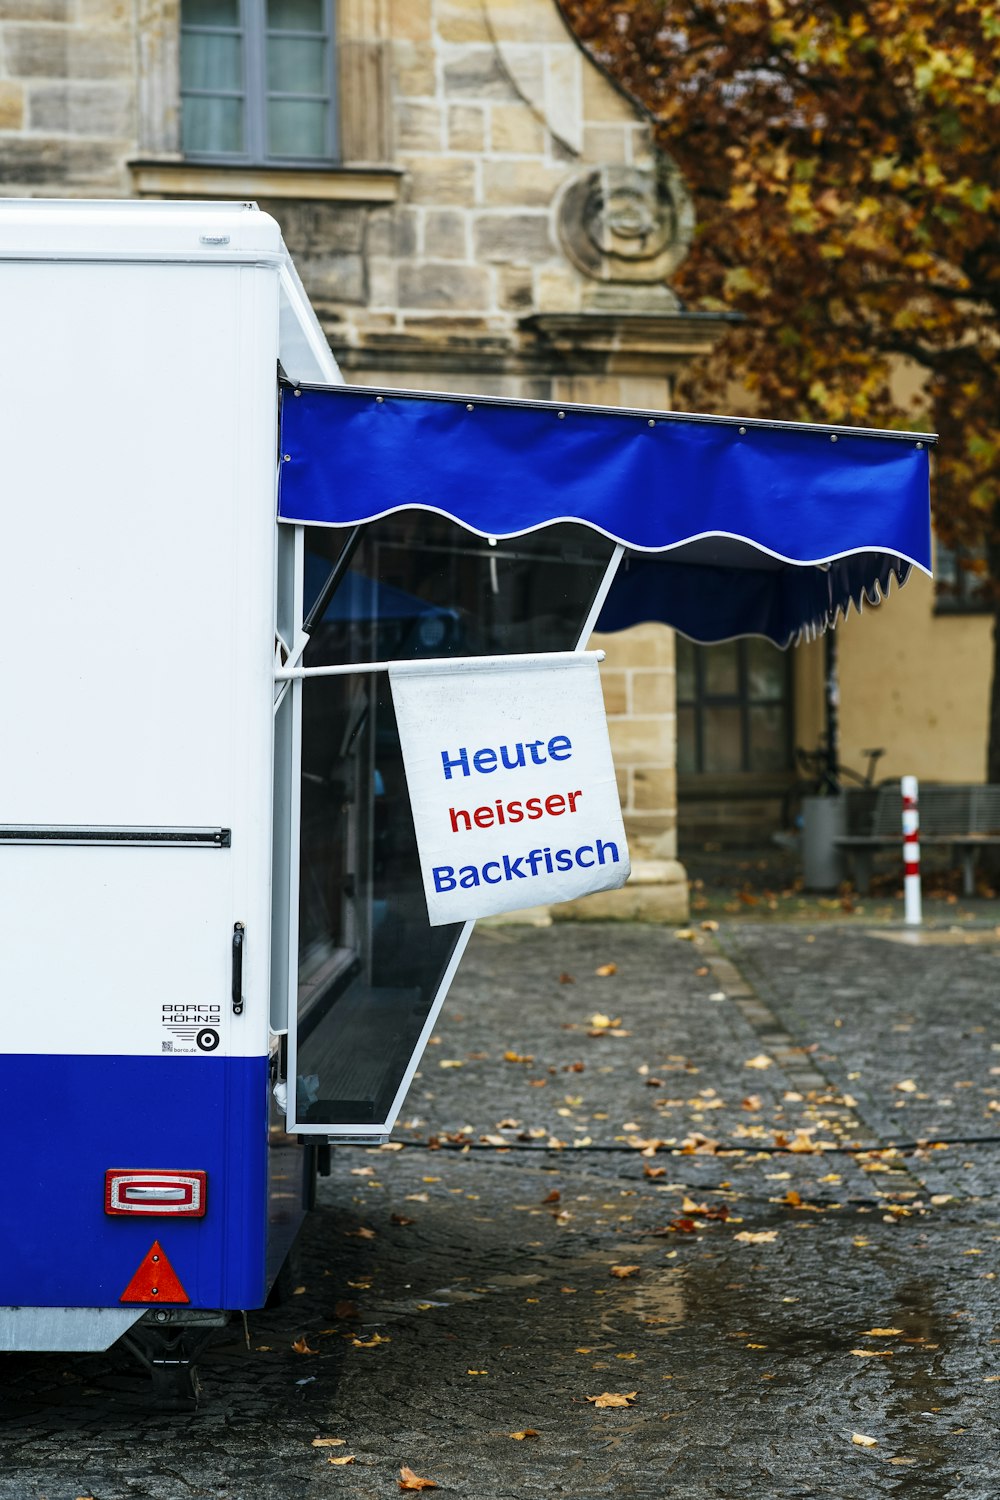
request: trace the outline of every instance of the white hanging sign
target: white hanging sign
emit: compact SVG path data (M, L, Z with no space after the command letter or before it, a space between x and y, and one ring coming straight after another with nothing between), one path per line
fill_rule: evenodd
M625 884L630 869L595 652L551 655L443 659L393 663L389 671L430 923L435 926L541 904L552 904Z

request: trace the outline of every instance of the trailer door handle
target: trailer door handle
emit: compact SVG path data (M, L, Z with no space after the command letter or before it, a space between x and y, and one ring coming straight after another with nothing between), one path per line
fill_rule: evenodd
M245 941L245 928L243 923L237 921L234 925L232 944L232 1009L234 1015L241 1015L244 1009L243 986L243 960Z

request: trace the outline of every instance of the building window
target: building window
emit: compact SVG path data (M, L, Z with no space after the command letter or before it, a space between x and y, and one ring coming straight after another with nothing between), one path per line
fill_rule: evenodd
M258 165L295 166L331 163L337 154L333 0L181 0L181 63L182 149L187 158Z
M935 552L934 579L936 613L993 613L991 600L985 548L969 549L949 549L937 540Z
M732 774L784 772L791 766L789 656L767 641L752 639L700 647L677 635L677 691L678 769L680 773Z

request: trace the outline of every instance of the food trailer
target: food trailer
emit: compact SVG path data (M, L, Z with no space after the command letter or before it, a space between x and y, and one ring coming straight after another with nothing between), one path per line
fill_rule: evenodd
M558 898L562 862L593 889L625 879L628 855L615 837L557 843L582 793L565 766L576 742L557 719L530 738L509 708L477 739L479 709L519 664L539 675L573 668L592 632L662 619L704 642L755 632L782 644L820 631L930 562L927 436L345 387L273 220L250 204L32 202L0 204L0 325L4 330L3 614L8 666L0 820L1 962L8 1160L15 1165L0 1242L0 1350L96 1350L125 1338L166 1391L186 1384L201 1343L233 1313L263 1306L286 1260L333 1142L376 1143L388 1138L471 931L480 894L510 906ZM515 779L529 767L561 829L492 858L426 867L401 709L404 678L413 720L447 721L431 703L471 703L463 738L443 740L444 777L498 776L450 808L457 836L535 816Z

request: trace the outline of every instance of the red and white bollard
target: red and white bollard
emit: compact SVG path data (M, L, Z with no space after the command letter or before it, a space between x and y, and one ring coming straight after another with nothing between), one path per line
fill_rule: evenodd
M922 901L920 867L918 793L918 780L912 776L905 776L901 778L904 873L904 920L907 925L920 925L922 920Z

